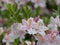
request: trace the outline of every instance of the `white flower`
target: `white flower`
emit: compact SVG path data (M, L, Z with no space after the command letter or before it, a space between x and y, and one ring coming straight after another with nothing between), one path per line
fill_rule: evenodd
M56 16L55 21L56 25L60 27L60 20L59 16Z
M26 4L29 0L15 0L15 1L18 5L18 9L22 6Z
M8 43L7 41L6 45L10 45L9 41Z
M13 0L2 0L3 2L13 4Z
M12 23L11 29L12 31L16 31L21 30L21 25L23 24L19 23L14 23L13 25Z
M24 4L30 0L15 0L16 3Z
M39 6L43 8L46 6L45 2L46 4L46 0L31 0L31 2L35 3L34 7L35 5L35 8Z
M20 23L14 23L11 27L11 33L13 33L14 40L15 39L19 37L20 37L21 42L22 40L23 39L25 34L26 34L26 30L25 32L26 28L26 27Z
M14 38L13 34L6 34L3 40L3 42L7 42L5 43L10 42L14 42L13 36Z
M38 33L43 36L45 35L45 31L49 29L45 26L40 26L42 27L39 27Z
M4 43L6 43L6 45L10 45L10 43L14 42L15 38L16 40L17 35L15 35L12 33L8 34L6 34L3 40Z
M60 26L60 20L59 16L56 16L56 18L51 17L51 23L53 23L54 25L54 23L58 26Z
M2 27L1 26L0 29L0 36L4 31Z
M49 20L51 20L49 25L47 26L52 30L58 30L57 27L60 27L60 19L58 15L56 18L51 17L51 19Z
M23 25L20 23L15 23L11 26L11 30L9 34L6 34L3 40L3 42L6 42L6 45L7 45L12 42L15 42L13 41L17 38L20 38L21 43L23 41L21 40L25 37L23 36L27 33L23 30L22 30L21 26Z
M27 22L29 22L28 25L29 23L31 27L27 30L29 34L35 34L39 33L39 34L44 36L45 35L45 31L49 29L44 25L44 24L42 19L40 19L36 22L32 19L34 18L29 18L31 19Z
M30 18L26 21L27 20L22 20L22 25L23 29L26 29L27 30L29 34L36 34L37 33L35 29L34 29L36 25L35 24L37 23L35 23L33 18L32 17ZM25 22L25 23L24 24L24 22Z
M44 25L44 23L42 19L39 19L38 23L37 21L38 25L38 30L37 30L40 35L44 36L45 35L45 31L49 29Z
M57 25L55 24L49 24L48 27L49 28L52 30L58 30Z
M60 0L55 0L57 5L59 5L60 4Z

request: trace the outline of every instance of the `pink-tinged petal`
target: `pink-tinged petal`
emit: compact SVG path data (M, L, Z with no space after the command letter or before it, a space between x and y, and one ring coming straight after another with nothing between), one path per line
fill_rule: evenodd
M23 31L28 30L28 27L24 25L22 25L21 28L21 30L25 30Z
M53 43L54 42L54 38L53 37L50 41L50 43Z
M57 36L59 33L59 31L53 31L52 30L51 35L53 35Z
M45 42L46 38L45 36L40 36L40 40L42 41L43 44Z
M41 0L36 0L37 3L40 3Z
M57 5L59 5L60 4L60 0L55 0Z
M10 45L9 41L8 43L7 41L6 45Z
M23 26L24 25L28 24L27 23L27 22L24 18L22 21Z
M41 16L37 16L34 20L35 22L39 22L38 21L40 17Z
M33 22L33 25L32 23L31 28L38 29L39 29L38 26L39 25L35 22Z

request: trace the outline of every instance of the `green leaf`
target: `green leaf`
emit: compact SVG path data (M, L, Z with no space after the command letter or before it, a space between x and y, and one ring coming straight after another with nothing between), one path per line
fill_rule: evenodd
M25 6L24 5L23 10L25 14L25 17L28 19L29 18L32 11L31 7L27 6Z
M15 38L14 45L19 45L20 43L20 41L18 37L16 40Z
M16 2L13 6L15 12L16 11L17 11L18 4L17 6Z
M58 12L60 16L60 5L58 5Z
M38 9L37 7L35 11L37 12L35 12L37 17L39 14L40 16L40 7L38 7Z
M45 24L48 25L50 21L50 19L46 17L44 17L42 18Z
M6 4L6 8L13 14L14 12L14 8L12 4Z

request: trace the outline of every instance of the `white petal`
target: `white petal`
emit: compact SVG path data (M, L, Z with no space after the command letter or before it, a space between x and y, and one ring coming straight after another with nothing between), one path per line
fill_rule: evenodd
M58 35L57 34L56 39L60 39L60 36Z
M40 29L40 31L45 31L49 29L45 26L41 26Z
M36 8L40 6L37 4L34 5L35 9Z
M27 23L27 22L24 18L22 21L23 26L24 25L28 24Z
M45 32L41 31L39 33L40 35L45 36Z
M51 22L50 23L54 24L55 23L55 19L52 17L50 18Z
M7 41L6 45L10 45L9 41L8 43Z
M48 27L49 28L52 30L57 30L57 25L55 24L56 25L53 24L49 24Z
M29 34L37 34L37 33L34 29L31 29L27 30Z
M40 20L36 23L41 24L45 25L44 24L42 19L38 19Z

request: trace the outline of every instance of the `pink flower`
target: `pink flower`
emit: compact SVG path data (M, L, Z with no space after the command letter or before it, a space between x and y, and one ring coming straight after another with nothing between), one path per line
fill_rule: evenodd
M47 36L47 40L51 43L52 43L56 40L59 33L60 32L56 31L51 30L49 34L45 35Z

